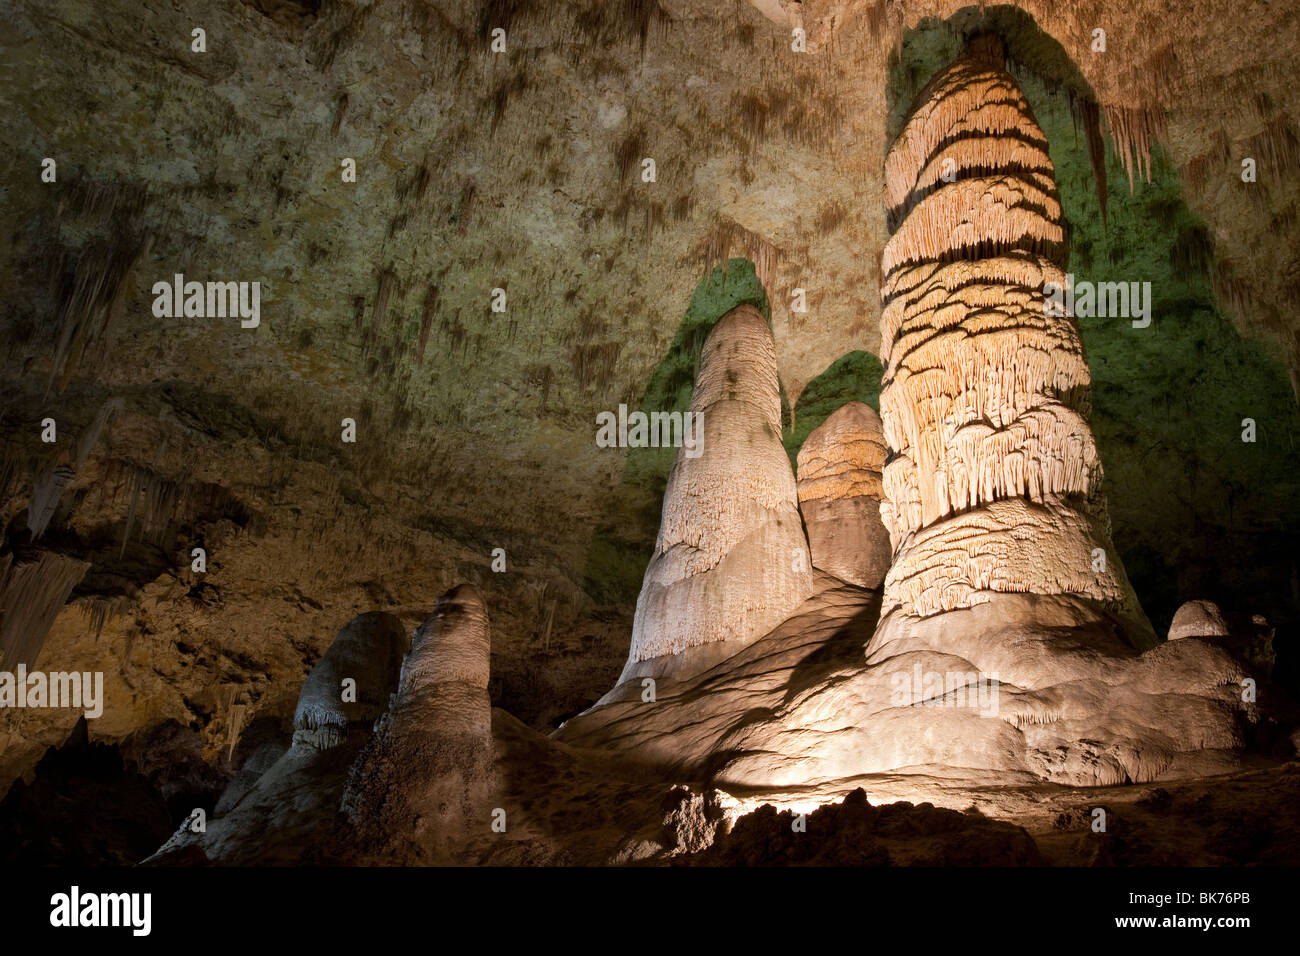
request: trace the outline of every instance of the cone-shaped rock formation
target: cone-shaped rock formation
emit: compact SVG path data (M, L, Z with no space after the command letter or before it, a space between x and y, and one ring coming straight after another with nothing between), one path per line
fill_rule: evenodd
M860 402L849 402L833 413L806 438L797 455L799 505L804 519L813 565L851 583L874 590L880 588L890 563L891 551L888 533L881 522L882 468L887 453L880 418L873 408Z
M795 479L781 440L781 407L775 348L770 328L758 309L742 304L722 317L706 339L690 410L703 418L701 444L693 454L680 448L666 486L660 531L637 604L629 657L623 680L642 674L686 676L735 653L785 619L812 591L812 575L798 508Z
M1157 646L1110 544L1099 462L1088 423L1090 375L1075 325L1045 309L1045 282L1062 282L1062 224L1043 136L1001 63L997 42L982 40L929 85L914 116L888 157L889 216L897 231L885 252L881 414L888 455L881 473L881 515L894 552L877 606L871 592L827 578L823 524L852 524L843 516L826 521L810 506L854 489L857 466L833 467L853 456L829 449L843 423L832 418L801 452L799 489L818 568L818 590L794 614L718 667L661 690L653 701L615 693L556 733L565 744L615 749L681 774L706 774L715 785L778 790L783 800L816 799L867 773L875 786L940 789L938 781L1055 782L1092 786L1219 772L1235 768L1258 709L1242 692L1247 666L1215 641L1192 636Z
M343 811L370 852L412 852L414 859L434 859L478 829L486 833L492 776L491 704L488 692L490 649L489 619L481 593L467 583L445 593L414 636L393 703L353 767L342 802Z

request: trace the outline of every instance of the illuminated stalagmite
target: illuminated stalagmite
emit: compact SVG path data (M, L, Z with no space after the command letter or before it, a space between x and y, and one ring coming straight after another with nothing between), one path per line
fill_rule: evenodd
M812 592L812 576L798 508L795 479L781 441L781 406L774 341L767 322L755 307L742 304L721 317L704 344L690 411L703 415L702 447L696 458L680 448L666 487L659 535L637 603L630 652L622 680L645 674L682 676L702 669L738 651L782 621Z
M808 435L798 453L798 495L814 566L861 587L879 589L890 563L891 554L888 534L881 523L882 471L886 450L880 418L872 407L858 401L844 404Z
M1046 314L1044 283L1064 284L1065 233L1047 145L1023 97L1003 67L1000 41L982 36L955 63L933 80L886 160L888 218L894 231L882 254L883 300L881 355L885 367L881 411L891 457L884 470L882 515L896 555L885 584L883 610L922 617L988 602L996 593L1069 594L1092 600L1120 618L1129 641L1147 647L1155 641L1110 542L1109 520L1100 490L1102 470L1088 422L1090 375L1074 320Z
M343 811L371 850L408 849L434 855L454 843L487 830L492 769L491 704L488 692L490 651L489 617L483 598L477 588L466 583L444 594L414 636L392 704L353 767L342 802Z

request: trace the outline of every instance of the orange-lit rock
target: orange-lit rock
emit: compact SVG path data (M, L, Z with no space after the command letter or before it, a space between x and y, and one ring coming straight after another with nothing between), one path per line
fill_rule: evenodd
M862 588L879 589L889 565L891 553L888 534L880 520L880 502L883 495L880 472L887 452L877 412L862 402L850 402L840 408L809 434L797 454L799 507L803 516L813 565Z

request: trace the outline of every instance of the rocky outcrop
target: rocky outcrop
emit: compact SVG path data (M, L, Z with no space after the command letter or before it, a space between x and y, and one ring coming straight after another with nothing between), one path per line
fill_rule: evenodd
M398 853L414 862L441 858L451 846L488 831L492 774L491 704L488 692L490 647L490 630L486 606L479 590L468 583L446 592L415 634L392 705L351 770L341 809L369 852Z
M1070 317L1050 314L1044 292L1050 283L1065 288L1062 215L1045 140L1015 83L1003 68L1000 40L985 35L931 82L886 160L887 203L895 230L884 250L881 357L885 367L880 409L891 457L884 470L884 516L896 557L885 583L883 612L922 617L984 603L1003 593L1068 594L1090 599L1116 616L1135 647L1156 643L1109 539L1109 521L1101 491L1101 465L1088 423L1090 376L1076 326Z
M269 742L260 746L245 762L239 771L229 782L221 794L213 811L215 816L221 816L233 809L246 794L254 787L264 774L283 757L287 749L283 744Z
M878 808L871 805L864 790L858 788L838 803L828 803L799 819L791 809L780 812L770 803L738 818L728 832L721 834L706 847L677 862L694 866L747 866L799 865L818 866L1001 866L1040 865L1044 862L1032 837L1022 828L988 818L972 807L964 813L925 804L918 807L904 801Z
M357 616L345 626L308 676L300 693L294 716L293 746L325 750L338 745L353 727L368 730L387 707L389 696L395 687L406 643L405 633L398 619L387 613L371 612Z
M196 832L192 817L185 820L169 840L144 862L152 864L177 864L199 849L202 860L229 865L284 862L293 856L301 860L302 846L311 846L320 857L336 851L321 844L318 835L334 828L348 770L371 735L376 720L384 714L397 684L406 645L406 633L395 616L382 612L367 612L350 620L304 681L295 713L292 743L286 750L272 743L256 750L222 795L211 819Z
M797 455L799 507L804 521L813 565L853 584L870 589L880 589L891 560L889 536L881 521L882 469L887 454L879 415L866 403L850 402L841 407L807 436Z
M894 238L885 251L882 418L889 455L883 468L881 513L895 553L877 605L869 592L819 574L817 592L791 616L720 666L662 690L653 702L619 689L556 733L567 744L624 752L680 775L706 774L715 786L776 791L785 805L815 805L863 775L897 797L959 781L978 785L1051 782L1092 787L1221 772L1238 767L1250 724L1261 716L1246 688L1247 666L1213 641L1191 638L1157 645L1110 543L1100 464L1087 421L1090 374L1074 324L1045 310L1044 282L1065 282L1059 262L1061 223L1045 151L985 149L982 140L1003 135L1039 147L1043 138L999 58L997 42L982 40L933 82L887 162ZM957 157L956 178L924 175L939 149ZM808 492L818 486L801 467Z
M1183 603L1174 614L1168 633L1168 641L1190 637L1227 637L1231 633L1220 608L1213 602L1205 600L1194 600Z
M667 484L658 539L637 602L628 662L621 681L644 675L686 677L734 654L786 618L811 592L811 567L798 509L795 479L781 441L781 405L774 344L770 328L758 309L743 304L722 316L705 341L690 411L703 416L701 444L693 452L680 448Z
M1029 785L1046 781L1083 787L1176 778L1235 770L1258 708L1241 700L1245 667L1213 642L1195 639L1166 643L1139 655L1093 604L1071 596L1005 595L998 600L923 618L895 618L887 642L871 638L877 611L867 592L822 575L817 593L787 621L709 673L661 690L653 703L626 689L610 694L605 704L567 723L555 736L563 743L627 755L680 776L707 772L717 787L781 791L783 804L815 805L853 779L871 774L875 793L897 800L954 786Z

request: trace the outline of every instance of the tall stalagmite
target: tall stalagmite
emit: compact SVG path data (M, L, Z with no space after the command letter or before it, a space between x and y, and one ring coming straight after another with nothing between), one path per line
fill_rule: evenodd
M436 860L457 844L488 832L492 773L491 703L488 691L490 671L490 627L485 601L477 588L465 583L445 593L416 633L402 669L398 689L391 706L352 769L341 807L370 852L399 852L413 862Z
M883 609L920 617L988 602L996 592L1073 595L1098 602L1122 620L1129 641L1146 647L1155 641L1114 551L1101 485L1102 470L1090 428L1090 375L1074 320L1047 314L1045 283L1065 284L1065 235L1047 142L1005 66L1000 40L985 35L973 41L963 56L932 80L886 161L888 219L894 231L883 253L882 361L886 367L880 409L891 456L884 470L882 514L895 554L885 585Z
M665 490L660 532L637 602L630 653L622 680L645 674L685 677L730 656L780 623L812 592L812 574L798 507L795 479L781 440L781 405L774 340L766 320L753 306L741 305L722 316L706 340L690 409L702 417L701 444L696 457L680 448Z

